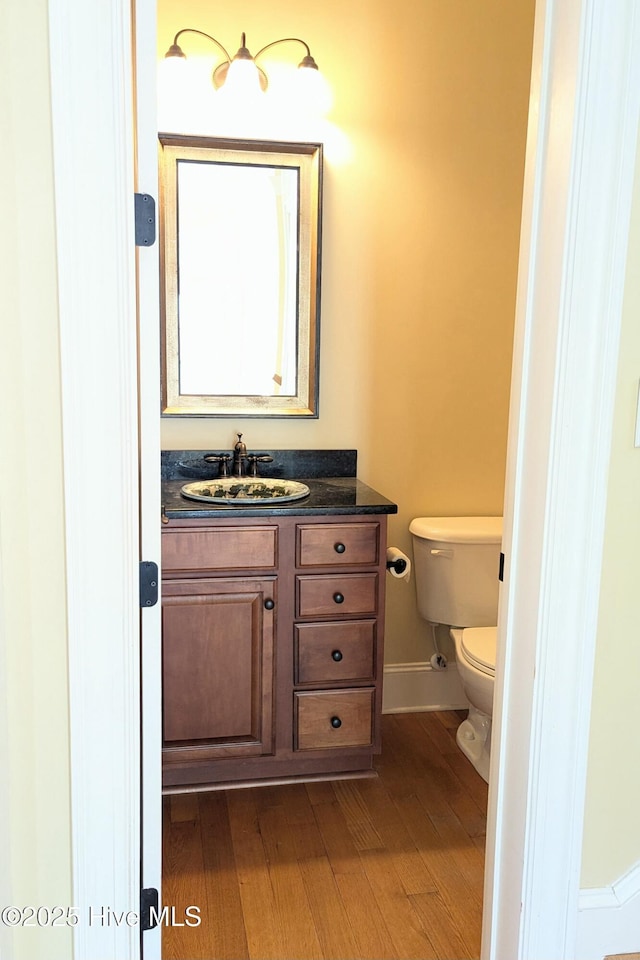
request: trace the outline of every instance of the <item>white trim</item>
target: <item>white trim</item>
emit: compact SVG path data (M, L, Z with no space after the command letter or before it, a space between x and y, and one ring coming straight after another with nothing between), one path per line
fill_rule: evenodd
M3 553L0 549L0 745L0 757L5 773L0 780L0 861L3 865L0 875L0 904L8 904L13 900L11 886L12 867L11 832L12 822L9 795L9 780L6 772L9 768L9 726L7 710L8 699L6 659L7 641L7 629L4 600L7 592L3 574ZM14 939L12 929L7 925L0 923L0 957L11 957Z
M579 910L607 908L615 908L623 906L635 898L640 897L640 862L638 862L611 885L600 888L581 888L579 899ZM638 946L640 946L640 924L637 928Z
M584 889L580 891L576 953L580 960L601 960L605 955L636 952L640 951L640 861L610 886L598 889Z
M640 93L640 39L636 0L607 4L594 0L541 0L537 6L528 151L525 186L503 544L507 560L500 614L493 747L496 771L490 786L482 960L571 960L575 949L591 691L615 381Z
M71 780L74 902L81 920L74 928L75 960L129 959L139 956L140 931L136 925L101 923L93 910L138 911L139 899L140 810L137 395L133 199L133 147L130 15L129 0L112 0L107 4L88 4L80 0L49 0L50 43L61 350L69 642Z
M616 901L619 906L623 906L633 899L640 897L640 860L622 876L612 884L611 889ZM637 947L640 947L640 923L636 928Z
M450 661L446 670L434 670L429 662L387 664L384 668L383 701L382 713L399 713L467 709L468 703L462 689L456 663Z
M157 241L153 247L138 249L138 294L140 442L140 510L141 558L161 564L160 525L161 494L160 457L160 392L159 257ZM157 889L162 904L162 772L161 767L162 709L161 607L161 602L143 612L141 619L142 646L141 651L142 823L142 887ZM136 192L150 195L158 200L157 98L156 94L157 58L156 0L132 0L134 5L136 116ZM144 933L144 960L160 960L162 926Z

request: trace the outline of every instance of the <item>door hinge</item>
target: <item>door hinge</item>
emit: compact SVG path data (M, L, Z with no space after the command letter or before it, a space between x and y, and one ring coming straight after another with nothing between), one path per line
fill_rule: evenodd
M141 891L140 906L140 927L143 932L150 930L157 926L158 922L159 900L159 891L155 888L143 888Z
M499 561L499 571L498 578L501 583L504 579L504 575L505 555L501 551Z
M153 197L147 194L134 193L135 205L135 244L138 246L151 246L155 243L156 235L156 222L155 201Z
M154 606L158 601L158 566L155 562L147 561L140 561L139 568L140 596L140 606L143 608Z

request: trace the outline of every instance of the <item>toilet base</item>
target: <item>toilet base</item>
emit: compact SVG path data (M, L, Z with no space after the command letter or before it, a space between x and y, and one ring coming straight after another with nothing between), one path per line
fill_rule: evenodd
M491 718L470 705L468 717L459 726L456 733L456 741L463 754L467 757L485 782L489 783L491 734Z

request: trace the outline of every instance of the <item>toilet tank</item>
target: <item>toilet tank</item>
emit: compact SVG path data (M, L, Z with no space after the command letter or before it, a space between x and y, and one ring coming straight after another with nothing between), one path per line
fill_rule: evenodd
M499 563L502 535L502 517L430 517L413 519L410 525L413 545L416 592L420 615L427 621L460 627L475 626L492 626L497 624Z

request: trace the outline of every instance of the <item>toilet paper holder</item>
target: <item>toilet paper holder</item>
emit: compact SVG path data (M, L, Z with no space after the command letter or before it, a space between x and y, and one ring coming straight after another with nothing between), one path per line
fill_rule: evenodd
M386 560L386 569L388 570L392 569L398 574L402 574L406 570L407 564L406 560L402 558L396 558L395 560Z

